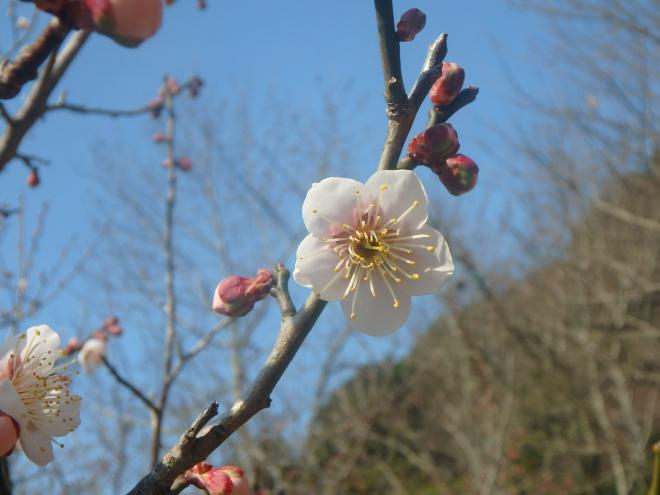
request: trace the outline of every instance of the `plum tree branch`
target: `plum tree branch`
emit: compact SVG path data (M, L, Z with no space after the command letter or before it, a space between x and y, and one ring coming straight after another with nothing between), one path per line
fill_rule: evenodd
M39 37L31 44L24 47L14 61L9 63L3 67L0 73L0 99L10 99L16 96L27 82L36 79L39 68L53 52L57 50L71 29L59 21L55 16L49 23Z
M411 128L421 105L432 85L440 74L443 60L447 52L447 34L441 34L430 46L424 63L409 97L406 94L401 74L399 42L394 31L394 22L392 4L392 0L374 0L377 20L385 88L386 111L388 119L388 129L384 146L378 165L379 170L395 169Z
M34 124L43 114L46 110L46 105L48 98L88 38L90 33L86 31L79 31L73 35L54 59L50 70L43 70L37 81L32 87L21 108L6 127L0 139L0 173L4 169L8 162L15 157L21 142Z
M102 360L104 364L116 381L126 388L136 397L145 404L147 408L154 412L158 412L158 408L154 402L152 401L133 384L120 374L116 368L108 361L106 357L103 357Z

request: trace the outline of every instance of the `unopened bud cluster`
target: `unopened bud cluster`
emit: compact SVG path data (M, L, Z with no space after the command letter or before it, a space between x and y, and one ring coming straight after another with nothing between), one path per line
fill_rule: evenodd
M218 284L214 293L213 304L213 310L220 314L231 317L238 317L243 316L252 310L256 302L266 298L275 284L275 280L271 272L265 269L260 269L254 278L242 277L235 274L224 279Z
M462 154L457 154L460 147L457 132L450 123L440 123L430 127L412 139L408 147L408 156L414 163L428 166L439 178L448 191L453 195L461 195L473 189L477 182L479 168L473 160ZM465 77L465 71L456 63L443 63L441 76L435 81L430 91L430 99L437 113L452 104L461 91Z
M405 42L412 41L415 37L424 27L426 23L426 15L420 10L416 8L412 8L403 13L397 25L396 34L399 40Z

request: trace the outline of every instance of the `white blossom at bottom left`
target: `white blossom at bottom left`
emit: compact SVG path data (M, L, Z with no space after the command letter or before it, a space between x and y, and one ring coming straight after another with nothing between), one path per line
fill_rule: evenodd
M26 333L7 339L0 347L0 415L10 417L16 426L19 443L26 456L36 464L42 466L47 464L53 460L53 437L61 437L73 431L80 423L80 398L70 392L69 363L56 366L56 362L61 356L59 335L46 325L39 325L28 329Z

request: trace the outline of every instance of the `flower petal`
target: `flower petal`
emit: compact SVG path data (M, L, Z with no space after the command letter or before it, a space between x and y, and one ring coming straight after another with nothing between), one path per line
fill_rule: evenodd
M26 428L21 425L20 438L20 444L27 457L33 462L40 466L44 466L53 460L52 439L29 422Z
M49 350L55 356L60 345L60 336L47 325L40 325L31 327L27 330L25 338L19 338L17 348L17 352L20 353L22 359L25 361L26 356L25 354L26 350L31 352L35 349L35 345L38 344L39 350L39 354L46 354ZM26 347L29 343L31 344L29 348Z
M383 336L391 334L402 326L406 321L409 315L411 307L410 297L407 293L398 291L400 285L390 280L390 285L396 292L399 303L397 308L393 306L394 301L380 273L376 271L374 281L374 289L376 297L372 295L369 286L369 282L362 281L358 287L357 294L351 293L342 302L342 308L347 318L350 327L361 332L374 336ZM350 318L354 308L355 317ZM354 295L356 298L354 305L353 301Z
M433 251L429 251L423 247L410 248L414 251L410 257L416 261L415 270L419 275L419 279L415 280L405 279L404 285L404 290L411 295L418 295L431 294L437 292L446 280L453 274L454 268L452 257L447 244L443 236L436 230L427 226L425 226L413 234L425 234L430 235L430 239L425 239L419 243L435 247Z
M11 417L21 425L21 429L27 422L28 418L28 413L15 388L9 379L0 380L0 410Z
M383 220L399 219L395 226L405 231L412 231L421 228L428 219L428 199L424 188L418 177L413 172L406 170L384 170L377 172L369 178L365 185L366 188L374 198L379 198L378 202Z
M41 431L47 435L53 437L59 437L67 435L77 428L80 424L80 408L81 402L79 397L71 394L68 390L59 393L69 394L58 403L59 414L55 416L49 415L47 420L40 422L38 426Z
M332 301L341 299L345 291L347 283L341 272L335 272L334 270L340 259L328 244L311 233L304 238L298 248L296 255L296 262L293 274L294 281L303 286L313 288L319 295L321 299Z
M330 177L312 185L303 203L302 212L304 222L308 232L322 238L330 234L333 226L340 226L345 223L354 224L354 212L356 208L366 206L371 199L367 196L367 192L363 184L355 180L346 178Z

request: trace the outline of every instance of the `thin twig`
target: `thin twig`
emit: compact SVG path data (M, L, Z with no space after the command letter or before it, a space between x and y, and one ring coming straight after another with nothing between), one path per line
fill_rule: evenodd
M86 114L104 116L115 118L118 117L126 117L143 115L151 111L149 105L145 105L141 107L133 109L109 109L98 107L94 107L77 104L62 102L60 102L46 106L46 112L57 111L67 111L80 114Z
M296 312L295 307L288 290L288 284L290 273L284 266L283 264L278 264L275 269L276 286L271 291L271 293L276 299L281 311L282 317L286 318L294 316Z
M282 321L277 341L260 372L243 398L235 403L232 408L223 415L219 422L207 428L191 441L179 441L162 459L147 476L142 479L128 494L133 495L162 495L171 493L170 488L177 476L204 459L227 439L232 433L259 412L270 406L270 395L321 313L327 303L312 293L296 316L286 318Z
M102 357L102 361L108 370L111 374L117 381L119 383L126 388L149 408L152 412L157 412L158 408L154 402L152 401L134 385L121 375L113 365L108 361L106 357Z

